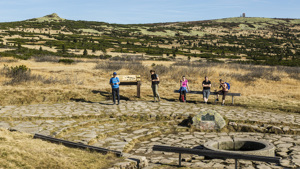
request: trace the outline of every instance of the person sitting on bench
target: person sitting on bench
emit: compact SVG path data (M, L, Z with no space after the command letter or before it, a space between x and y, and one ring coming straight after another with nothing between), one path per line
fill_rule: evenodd
M211 82L212 81L209 81L207 76L205 76L205 80L202 82L203 90L203 97L205 104L207 104L208 98L210 94Z
M219 99L219 94L223 94L222 101L222 106L224 106L225 102L225 98L228 93L228 86L225 82L225 81L221 79L219 80L220 82L220 86L218 87L223 89L219 91L218 92L218 93L216 101L219 101L218 97Z
M180 87L179 91L180 93L179 100L183 102L186 102L186 94L188 91L189 90L188 81L185 76L182 76L182 79L180 81Z

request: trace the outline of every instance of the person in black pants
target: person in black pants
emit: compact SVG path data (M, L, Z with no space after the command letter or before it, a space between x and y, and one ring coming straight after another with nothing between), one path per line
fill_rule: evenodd
M115 73L114 71L113 76L110 80L110 84L112 88L113 102L113 104L117 104L116 103L115 95L117 95L118 100L118 104L120 104L120 101L119 88L120 81L118 77L116 77L117 75L116 71Z
M160 101L160 97L158 91L159 78L157 74L156 74L154 70L150 70L151 78L150 80L152 81L151 86L153 93L154 98L154 102L156 102L156 98L158 99L158 103Z

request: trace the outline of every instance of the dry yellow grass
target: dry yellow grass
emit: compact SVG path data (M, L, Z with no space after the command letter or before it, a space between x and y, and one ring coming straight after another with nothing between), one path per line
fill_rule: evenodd
M107 155L103 155L99 153L91 152L72 148L68 148L62 145L53 144L48 142L36 139L32 139L33 137L32 135L23 133L15 132L10 132L6 129L0 128L0 152L1 156L0 161L0 168L14 168L12 169L21 168L86 168L110 168L113 164L123 160L122 158L118 158L111 154Z
M12 86L3 84L10 80L2 75L0 79L1 88L0 105L23 104L29 104L45 102L50 103L63 102L67 102L73 99L79 99L88 101L97 102L108 98L109 94L104 95L100 95L97 91L111 92L111 89L108 83L113 71L117 71L120 74L142 74L142 98L136 98L136 86L120 86L120 94L132 100L152 100L152 92L150 83L148 70L157 68L161 81L159 88L159 92L162 98L169 101L177 100L178 94L172 91L179 88L179 80L182 75L186 75L188 79L191 90L202 90L201 84L205 75L208 75L213 84L212 90L218 89L218 80L221 78L230 83L231 87L230 92L242 93L242 97L235 97L235 106L262 108L273 110L280 110L288 112L299 112L300 102L300 90L299 79L293 79L286 73L275 68L269 75L280 77L280 81L275 81L262 78L258 78L252 81L247 82L236 79L233 75L236 74L242 76L252 72L252 69L244 69L240 67L235 67L225 64L219 64L208 67L199 67L179 66L167 68L175 62L143 61L144 70L125 69L117 70L113 70L93 69L100 60L86 59L74 59L82 61L75 64L67 65L59 63L41 62L36 62L33 60L18 60L18 62L8 62L10 58L1 58L0 70L4 64L10 66L25 65L31 69L33 74L37 74L47 77L52 77L69 82L66 84L59 83L49 84L45 84L35 81ZM188 100L193 101L202 101L202 95L188 95ZM159 67L152 67L153 62L156 65L166 65L165 69L159 69ZM226 103L231 103L231 97L228 97ZM261 68L261 66L254 66L253 70ZM210 96L210 101L213 101L214 96Z

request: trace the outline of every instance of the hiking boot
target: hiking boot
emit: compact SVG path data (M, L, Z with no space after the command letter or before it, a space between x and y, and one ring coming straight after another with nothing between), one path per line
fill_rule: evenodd
M221 106L224 106L224 104L221 104Z
M220 100L218 99L215 100L216 102Z

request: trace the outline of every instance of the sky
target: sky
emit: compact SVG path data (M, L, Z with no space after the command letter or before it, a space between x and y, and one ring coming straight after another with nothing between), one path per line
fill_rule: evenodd
M96 21L112 23L125 24L154 23L164 22L193 21L217 19L232 17L238 17L244 13L249 17L283 18L300 18L300 0L0 0L0 22L5 22L18 21L40 17L50 14L56 13L62 18L73 20L77 20Z

